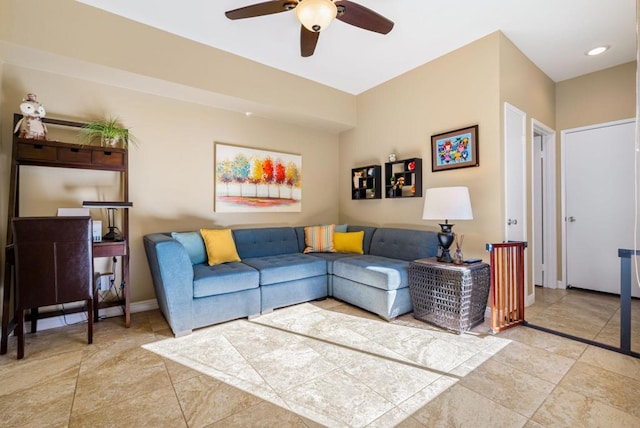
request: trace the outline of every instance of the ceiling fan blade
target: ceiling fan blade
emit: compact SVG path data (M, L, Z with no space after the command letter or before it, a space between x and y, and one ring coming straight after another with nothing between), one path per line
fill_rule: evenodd
M300 44L301 42L301 57L309 57L313 55L316 46L319 38L320 32L314 32L307 29L301 25Z
M299 2L291 0L279 0L275 1L270 1L254 4L225 12L226 17L233 20L260 16L278 13L288 11L294 9Z
M395 24L388 19L374 11L351 1L340 0L334 2L338 9L337 19L354 26L371 31L383 34L389 33Z

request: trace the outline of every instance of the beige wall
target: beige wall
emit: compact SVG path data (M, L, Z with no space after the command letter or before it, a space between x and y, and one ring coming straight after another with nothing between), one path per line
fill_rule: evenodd
M140 148L130 150L130 197L135 206L130 212L131 252L131 289L133 302L154 298L141 238L146 233L222 226L295 225L334 222L338 220L337 176L338 133L355 125L355 97L296 76L132 22L71 0L44 2L32 0L0 0L0 58L4 59L0 83L0 122L2 126L0 160L0 245L4 246L6 231L7 195L10 164L12 115L27 92L35 92L51 117L83 121L105 115L118 115L140 140ZM302 213L235 215L213 213L213 141L301 154L303 161L303 196ZM78 206L82 200L103 199L115 191L117 181L114 175L96 172L25 168L22 186L21 215L52 215L59 206ZM24 31L26 16L30 27L38 31ZM255 113L251 118L244 116L245 110Z
M556 121L558 130L563 130L635 117L636 101L636 61L632 62L557 83L556 87L557 109Z
M524 172L526 179L527 229L526 240L530 242L533 238L533 218L532 175L531 167L532 163L532 118L542 123L551 129L555 129L555 86L553 81L547 76L520 51L508 38L501 34L500 41L500 104L507 102L524 112L526 116L526 140L525 151L526 159ZM533 246L529 245L528 249L525 253L528 269L528 277L526 282L528 286L527 295L531 294L533 286ZM503 197L501 211L497 214L501 219L501 226L504 230L506 222L505 213L505 199ZM500 190L505 189L504 176L504 164L502 168ZM504 115L500 114L502 131L504 128ZM501 141L505 139L502 133Z
M153 232L196 229L202 227L269 225L302 225L338 221L337 176L338 136L327 132L241 114L35 70L5 64L1 89L4 96L2 124L10 124L14 112L27 91L34 91L48 112L48 116L71 119L86 117L87 111L95 111L96 106L119 115L140 141L140 146L129 151L130 175L130 197L135 206L130 212L131 272L131 293L133 302L155 298L142 244L142 235ZM213 213L213 146L215 141L302 154L303 163L303 200L302 213L232 215ZM21 215L55 215L56 207L79 206L81 201L108 198L117 182L113 176L107 173L29 167L25 169L21 186ZM6 195L11 148L11 126L4 126L2 136L1 194ZM2 243L6 233L6 196L1 200L5 209L1 212L0 230Z
M474 216L474 221L457 221L453 231L465 235L464 248L466 256L485 257L484 243L502 239L499 214L501 203L500 178L501 158L491 154L500 153L499 56L500 34L495 33L359 95L357 107L357 127L342 134L340 140L340 222L361 223L384 226L407 226L439 231L438 221L422 221L423 198L364 200L350 200L350 168L387 162L389 153L395 152L399 159L418 157L423 158L423 189L434 187L463 185L469 187ZM436 134L468 126L479 124L479 167L437 172L431 172L430 136Z

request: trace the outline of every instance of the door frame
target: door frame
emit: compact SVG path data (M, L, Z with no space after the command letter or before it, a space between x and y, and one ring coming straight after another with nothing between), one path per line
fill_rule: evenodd
M562 240L561 244L562 258L562 277L558 285L560 289L566 289L567 285L567 251L566 202L566 168L565 164L566 156L566 135L570 133L585 131L593 129L601 128L635 122L636 118L629 118L615 121L601 123L580 127L563 130L561 132L561 218L561 234Z
M545 263L544 268L544 287L551 288L558 288L557 271L557 237L556 176L556 131L535 119L531 119L531 139L532 143L531 152L531 168L532 197L535 197L536 180L533 179L537 161L535 158L534 135L538 134L542 137L544 174L543 179L543 221L545 226L543 231L545 246L541 249L537 249L534 241L531 246L532 263L535 263L535 255L537 251L543 251ZM532 219L532 235L535 236L536 221Z

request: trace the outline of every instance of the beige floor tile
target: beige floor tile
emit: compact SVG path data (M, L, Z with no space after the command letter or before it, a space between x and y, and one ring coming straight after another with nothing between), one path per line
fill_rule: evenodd
M534 347L573 359L578 359L588 346L583 343L550 334L537 330L523 326L518 326L499 333L498 337L512 340Z
M463 344L457 344L450 341L439 338L432 332L425 330L418 330L412 336L402 339L395 343L389 343L387 346L397 354L405 357L417 364L428 368L437 372L445 373L466 361L479 351L473 351Z
M594 346L589 346L579 360L581 362L613 372L633 379L640 382L640 359L618 353L613 352Z
M410 415L396 407L395 407L383 415L379 418L367 425L367 428L386 428L390 427L413 428L422 428L425 426Z
M176 383L181 382L199 376L203 374L187 366L178 363L166 358L163 358L164 363L168 374L172 383Z
M375 391L365 385L357 379L339 369L326 375L314 379L307 383L286 391L281 394L289 407L298 414L305 416L320 423L324 423L322 419L318 419L313 415L321 415L339 422L340 426L365 426L378 418L393 408L393 404L386 400Z
M290 344L297 344L304 340L304 337L267 326L259 324L243 321L238 321L225 325L225 329L221 330L221 335L225 337L232 346L245 358L251 358L277 350Z
M534 376L552 383L557 384L563 377L575 362L575 360L538 348L517 342L512 342L492 357L497 361Z
M341 367L345 372L373 390L392 403L398 405L439 378L439 374L430 370L379 357L360 354L356 354L354 363Z
M553 389L554 384L501 363L494 360L489 360L481 366L462 379L458 384L467 388L527 417L531 417Z
M121 351L114 347L115 352L108 349L93 354L84 360L78 377L73 411L74 415L88 412L103 406L105 402L112 402L135 397L170 386L171 382L162 358L139 347L126 349Z
M189 427L201 427L212 424L255 405L261 402L260 398L207 376L199 376L174 384L174 388Z
M533 416L532 421L546 427L635 427L640 426L640 421L637 417L610 406L602 402L572 391L562 387L557 387Z
M173 387L169 386L142 394L138 394L126 399L115 399L103 402L90 412L82 414L73 414L69 426L70 428L97 427L123 428L140 427L167 427L178 428L187 426L177 399L174 392Z
M634 380L628 377L588 364L581 362L577 362L562 380L559 385L566 389L583 395L589 399L597 401L633 415L640 418L640 381Z
M277 350L249 359L249 363L257 370L264 379L277 393L281 393L292 388L305 384L336 369L335 365L325 360L313 349L303 343L298 343L294 344L289 344Z
M411 416L427 427L522 427L526 423L527 418L496 403L487 398L458 384L445 391L413 414Z
M459 378L456 376L442 376L429 385L428 385L420 391L399 405L397 407L407 414L412 415L421 409L446 391L451 388L459 382Z
M286 409L280 407L268 402L263 401L258 404L233 414L224 419L210 425L211 428L242 427L249 427L258 425L265 428L315 428L323 426L300 416Z
M27 427L64 426L68 424L74 398L80 353L75 351L66 355L62 354L49 358L33 359L7 373L6 369L0 376L0 391L0 412L1 418L0 425L4 427Z
M0 366L0 398L18 392L32 389L35 390L41 388L51 380L60 377L64 378L68 376L77 377L80 363L82 360L83 352L74 350L66 353L55 353L50 356L42 354L37 357L25 358L22 360L12 360L10 364Z

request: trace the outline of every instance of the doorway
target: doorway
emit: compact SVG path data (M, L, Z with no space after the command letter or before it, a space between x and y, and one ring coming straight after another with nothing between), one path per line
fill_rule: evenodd
M556 194L556 154L555 131L535 119L532 119L532 196L533 200L532 227L533 236L530 248L533 262L533 277L534 285L549 288L557 288L558 284L557 277L557 259Z

